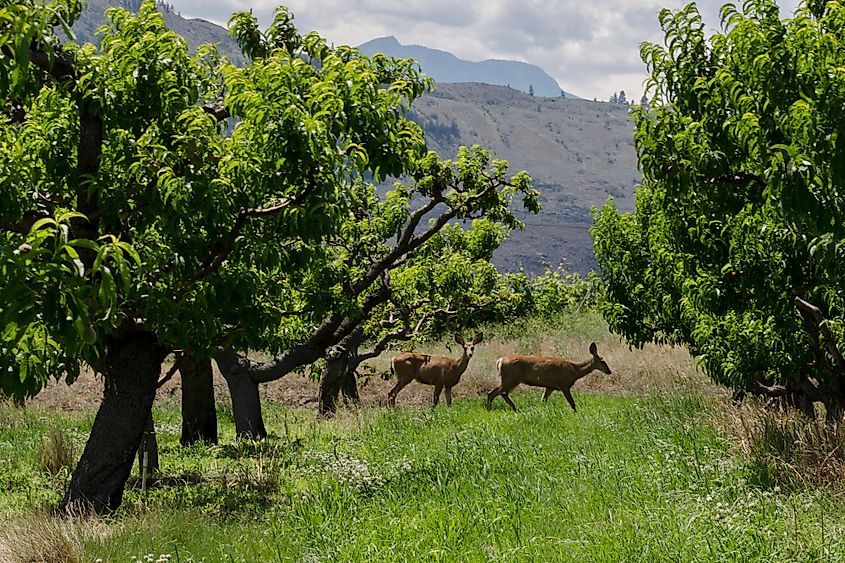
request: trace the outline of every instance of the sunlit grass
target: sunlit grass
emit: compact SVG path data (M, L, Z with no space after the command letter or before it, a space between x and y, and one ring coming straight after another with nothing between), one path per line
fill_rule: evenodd
M169 554L173 561L406 561L410 560L631 561L842 560L845 556L843 503L825 488L788 491L760 483L748 461L731 449L727 435L708 423L714 399L685 395L673 397L623 397L576 393L580 411L575 415L560 396L544 406L535 393L518 396L521 412L513 413L502 404L487 413L480 398L457 401L452 408L368 409L344 412L334 422L315 422L313 412L269 406L267 420L272 437L264 443L235 443L229 422L222 421L222 446L182 448L178 445L178 411L157 411L164 482L145 492L131 488L119 514L103 521L108 533L78 534L81 560L129 561L134 557ZM56 498L60 490L55 480L38 475L37 444L17 467L27 478L0 494L9 510L27 511L33 499ZM1 427L0 443L38 443L38 434L49 430L49 421L33 420L24 417L18 428ZM29 498L18 493L22 487L41 492Z
M84 521L55 519L47 512L59 502L75 460L66 457L81 454L100 392L92 379L85 391L57 386L23 410L0 404L0 561L62 560L85 561L387 561L845 561L845 501L841 498L842 434L836 428L808 427L788 417L729 404L725 392L708 383L684 349L652 346L633 351L609 333L597 315L587 312L550 321L534 319L485 329L485 339L456 390L454 406L430 409L430 388L414 383L400 393L397 410L377 407L392 384L375 377L362 390L364 408L342 409L333 420L316 420L314 409L297 406L317 391L313 383L292 375L265 389L265 421L271 437L261 443L237 442L227 394L217 387L220 446L179 446L180 420L178 391L162 391L154 412L161 457L161 479L143 492L137 479L131 479L121 510L113 516ZM514 398L521 411L514 413L501 401L488 413L484 394L495 384L494 359L507 353L542 353L581 359L592 340L614 371L613 376L590 375L575 385L576 415L559 393L542 405L538 389L518 388ZM423 343L421 351L458 356L448 337L443 343ZM376 372L387 367L388 355L373 362Z

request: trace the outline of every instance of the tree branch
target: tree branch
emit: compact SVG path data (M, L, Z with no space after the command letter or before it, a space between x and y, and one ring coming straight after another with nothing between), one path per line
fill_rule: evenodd
M156 389L159 389L171 379L180 367L184 358L187 356L183 353L176 359L171 367L168 371L157 383Z
M94 240L99 236L99 216L92 213L98 209L97 197L89 193L89 184L98 172L103 140L103 124L99 109L94 101L83 95L78 105L79 113L80 139L77 149L77 168L78 178L76 188L76 210L86 215L92 214L88 221L73 221L77 237ZM53 49L51 57L34 42L30 47L28 57L30 63L58 81L77 79L77 69L72 56L60 49ZM9 51L9 47L3 47L4 55Z
M76 80L76 68L75 63L71 57L66 53L59 49L54 50L52 64L47 53L31 45L29 53L29 62L57 80L70 79ZM12 50L4 48L4 54Z
M457 315L460 311L449 308L441 308L427 313L420 318L412 331L408 332L408 315L404 315L406 326L400 329L386 333L376 342L372 350L363 354L358 355L355 367L364 361L377 357L386 349L387 344L393 341L399 340L408 341L419 335L422 328L429 320L441 315L450 316ZM481 309L491 303L483 303L485 304L467 306L468 308ZM412 308L417 308L421 303L417 302Z
M7 231L25 235L29 233L32 227L38 220L48 216L45 214L37 214L29 211L20 221L11 221L0 218L0 229Z
M420 209L411 219L397 245L380 260L373 264L357 283L353 284L351 288L354 295L358 295L373 283L381 274L396 267L397 262L406 254L411 252L420 246L441 230L446 223L457 215L458 209L451 208L442 215L422 234L415 236L413 234L422 217L440 202L432 199L427 206Z
M402 258L425 243L462 210L468 208L502 184L491 181L489 186L457 206L450 207L423 233L415 235L415 231L422 219L440 203L445 203L441 189L427 203L412 214L395 247L371 266L363 276L348 288L347 297L353 299L363 294L380 276L383 280L379 287L364 297L359 310L352 315L329 314L304 344L291 347L269 362L258 363L237 354L236 350L229 348L219 352L214 356L222 372L229 369L228 373L240 372L259 384L282 378L293 370L316 361L323 357L328 347L336 345L356 330L375 308L389 299L391 295L388 273L403 262ZM224 247L217 257L207 264L202 272L219 266L226 247L231 251L231 246L247 215L242 211L232 230L224 241ZM429 314L456 314L456 311L444 309ZM417 331L422 325L418 323Z
M845 360L839 350L830 330L825 322L824 316L819 308L796 295L794 300L796 305L801 313L807 318L811 318L824 336L827 351L833 359L835 364L838 368L840 378L845 377Z
M219 122L231 117L229 110L225 106L207 105L202 106L203 111L204 111L212 116Z
M234 249L234 244L248 218L255 217L264 217L276 214L302 201L313 189L313 183L309 183L309 185L294 196L289 198L285 198L282 202L269 207L241 209L231 230L215 244L216 249L209 258L200 268L194 279L200 280L217 271Z
M372 350L362 354L358 354L354 363L354 369L356 367L365 361L378 357L386 348L388 343L398 340L402 340L406 341L414 338L404 329L389 332L383 335L375 344Z

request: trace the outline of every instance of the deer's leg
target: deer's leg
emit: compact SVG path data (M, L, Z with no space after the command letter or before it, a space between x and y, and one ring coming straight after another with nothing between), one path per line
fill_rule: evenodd
M433 399L433 407L437 406L439 402L439 398L441 393L443 389L443 385L435 385Z
M447 406L451 406L452 402L452 395L451 390L452 392L452 387L447 387L445 388L445 392L446 402Z
M411 381L406 381L398 380L396 384L388 393L388 405L395 408L395 400L398 393Z
M509 396L509 392L504 392L500 394L506 402L512 409L515 413L517 410L516 405L513 403Z
M491 410L492 406L493 399L500 394L502 390L502 386L498 386L489 392L487 398L487 410Z
M554 390L553 388L548 387L546 388L542 398L543 402L547 402Z
M563 389L562 391L573 410L575 412L577 412L576 405L569 389Z

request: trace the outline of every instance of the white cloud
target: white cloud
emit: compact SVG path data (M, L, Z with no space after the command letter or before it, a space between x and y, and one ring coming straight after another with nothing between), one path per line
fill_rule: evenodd
M678 9L686 3L681 0L491 0L480 1L428 0L288 0L284 3L290 8L301 31L317 30L332 43L357 45L379 36L394 35L401 43L422 45L451 52L462 59L475 60L493 58L519 60L538 65L555 78L564 89L586 98L607 99L612 92L624 89L630 98L640 98L646 70L639 57L639 46L642 41L660 42L662 37L657 17L660 8ZM224 25L233 11L251 9L266 26L278 2L271 0L169 0L182 15L207 19ZM724 0L703 0L698 3L708 29L715 31L718 27L718 12ZM791 14L799 0L779 0L783 18Z

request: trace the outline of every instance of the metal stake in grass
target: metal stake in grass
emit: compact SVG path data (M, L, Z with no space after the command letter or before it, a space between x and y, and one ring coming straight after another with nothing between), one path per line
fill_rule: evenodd
M148 464L148 452L146 448L146 440L144 440L143 445L144 451L143 449L142 466L142 492L145 493L146 489L147 472Z

